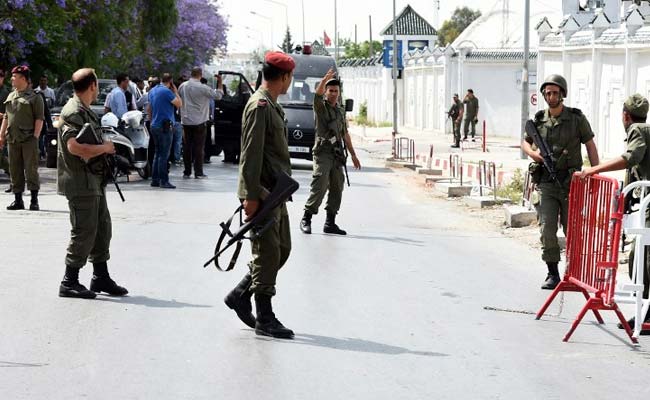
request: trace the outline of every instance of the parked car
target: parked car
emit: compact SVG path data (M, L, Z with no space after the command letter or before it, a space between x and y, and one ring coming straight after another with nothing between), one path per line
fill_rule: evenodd
M51 168L56 168L57 158L57 130L59 117L62 109L68 101L74 94L72 85L72 81L67 81L60 86L55 92L55 101L53 106L50 110L52 118L52 125L54 129L48 131L46 138L46 167ZM100 118L105 114L104 105L107 95L118 85L114 79L98 79L99 93L97 100L91 104L91 108Z

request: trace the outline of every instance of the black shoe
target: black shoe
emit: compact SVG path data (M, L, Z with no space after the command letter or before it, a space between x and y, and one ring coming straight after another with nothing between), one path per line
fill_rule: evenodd
M150 184L151 187L160 187L160 183L156 181L152 181Z
M242 280L224 299L224 303L231 309L235 311L239 319L246 325L251 328L255 329L256 325L256 320L252 312L252 306L251 301L252 293L249 289L252 282L251 274L246 274Z
M560 282L560 277L557 275L548 274L546 279L544 283L541 287L541 289L550 290L551 290L555 289Z
M25 209L24 202L20 201L15 201L5 208L8 210L23 210Z
M630 329L634 330L635 319L634 317L627 321L627 322L630 328ZM650 329L643 329L640 331L640 335L645 336L646 336L650 335ZM619 322L616 326L620 329L625 329L621 323ZM650 318L645 318L647 319L643 322L646 323L650 323Z
M291 339L295 336L292 330L285 327L283 325L275 316L272 310L271 300L271 296L259 294L255 294L255 298L257 317L255 327L255 331L257 335L270 336L276 338Z
M31 202L30 205L29 210L34 211L39 211L40 209L38 202Z
M475 138L472 138L472 142L475 142L476 141Z
M185 179L189 179L191 176L188 174L183 174L183 178Z
M160 188L167 189L176 189L176 186L168 182L166 183L164 183L160 184Z
M199 174L201 175L195 175L195 179L204 179L208 177L208 176L204 174Z
M335 217L337 217L333 214L328 214L326 218L326 221L324 225L323 231L324 233L342 235L346 235L346 231L343 230L338 227L335 222Z
M449 147L454 148L459 148L460 146L461 145L454 144Z
M7 193L11 193L13 190L13 188L11 184L4 192Z
M94 274L90 286L90 290L96 293L104 292L112 296L124 296L129 293L127 289L118 285L109 277L98 277Z
M300 223L300 228L302 232L306 234L310 234L312 233L311 226L311 214L307 212L306 211Z
M61 282L59 290L59 297L83 298L84 299L93 299L96 297L96 293L88 289L77 281L67 281L65 280Z

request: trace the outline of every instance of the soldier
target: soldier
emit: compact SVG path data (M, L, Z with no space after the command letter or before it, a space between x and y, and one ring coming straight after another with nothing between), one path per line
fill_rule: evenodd
M6 110L0 129L0 148L8 142L10 173L15 200L8 206L6 210L21 210L25 208L22 195L25 189L25 181L31 193L31 200L29 210L39 211L38 194L40 187L38 171L38 164L39 156L38 141L44 124L44 104L42 96L29 88L30 71L27 66L18 66L13 68L11 81L14 89L4 102Z
M469 126L471 123L471 131L472 141L475 141L475 126L478 121L479 101L474 95L473 89L468 89L465 97L462 103L466 104L466 108L464 126L464 136L463 140L467 140L469 130Z
M242 202L246 216L250 219L256 212L267 191L271 190L274 186L277 174L281 171L291 175L291 167L284 111L277 100L280 95L286 94L292 80L295 63L291 57L281 52L268 52L265 57L262 71L263 79L261 86L251 97L245 107L243 114L238 196ZM249 264L250 273L246 274L243 279L224 299L227 306L235 311L240 319L248 326L255 329L256 334L288 339L294 336L293 331L283 326L273 313L271 299L276 294L275 285L278 272L288 259L291 248L289 221L286 205L283 204L272 212L271 218L275 221L263 234L252 241L251 245L253 259ZM251 297L254 293L257 318L252 315Z
M0 67L0 125L5 113L5 107L4 103L8 96L9 92L5 87L4 82L6 73L4 69ZM9 175L9 164L7 154L7 149L0 149L0 167L4 170L7 175ZM7 193L12 193L11 185L8 190L4 191Z
M347 127L345 116L345 111L338 103L340 92L340 81L335 78L335 72L330 69L320 83L316 90L313 103L316 125L316 138L313 150L313 178L311 183L310 194L305 206L304 215L300 224L301 231L306 234L311 234L311 223L312 215L317 214L326 192L328 192L327 204L325 208L327 213L326 221L323 230L326 233L343 235L347 233L336 225L335 219L340 207L345 179L343 169L346 159L342 146L343 142L351 155L354 167L360 169L361 165L355 153Z
M460 129L461 122L463 118L464 110L463 104L461 102L457 93L453 97L453 102L448 112L448 116L451 118L453 126L454 144L450 147L455 148L460 148L460 140L461 136Z
M579 175L583 178L599 173L627 169L626 178L626 184L641 180L650 180L650 124L646 123L649 106L648 100L639 94L634 94L627 99L623 106L622 119L626 134L626 150L622 155L614 159L602 163L597 166L587 168ZM644 287L643 298L648 298L650 283L650 247L646 246L644 262ZM635 253L635 246L633 242L629 259L629 272L632 277ZM650 330L641 330L641 335L650 335ZM645 317L644 322L650 322L650 311ZM630 326L634 326L634 317L629 322ZM624 328L620 323L618 328Z
M541 235L542 259L547 264L548 275L541 289L554 289L560 281L558 269L560 258L560 249L557 236L558 222L559 216L565 235L568 212L568 197L571 178L574 172L582 169L583 159L581 151L581 144L585 145L591 165L595 166L599 164L597 148L593 140L594 136L587 119L579 109L564 106L563 101L567 94L566 80L561 75L550 75L542 84L540 90L549 108L537 112L534 121L541 137L548 143L557 173L557 182L552 181L549 172L542 167L543 159L538 149L532 147L533 139L528 136L522 142L522 150L536 162L531 165L533 180L537 185L540 196L540 202L538 208Z
M111 217L107 206L104 177L107 172L101 167L99 171L91 170L85 162L95 157L116 153L114 146L109 140L99 145L79 143L76 138L84 124L89 123L93 129L100 129L100 120L89 106L97 99L98 87L97 78L93 69L85 68L76 71L72 76L74 95L62 109L60 117L61 124L58 131L57 192L67 197L70 212L71 232L71 239L67 250L65 275L60 285L59 296L91 299L96 297L96 293L104 292L114 296L125 296L129 291L113 282L108 272L107 264L112 233ZM79 270L85 265L88 258L93 264L93 275L89 290L78 281Z

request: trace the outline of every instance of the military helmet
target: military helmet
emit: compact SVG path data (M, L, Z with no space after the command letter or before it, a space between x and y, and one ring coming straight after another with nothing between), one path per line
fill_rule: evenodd
M540 92L544 95L544 90L547 85L555 85L560 87L563 92L563 97L566 97L568 92L566 79L562 76L558 74L552 74L547 77L542 84L540 88Z
M648 113L649 107L649 103L647 99L641 95L637 93L629 97L624 103L624 110L628 112L632 116L640 118L646 118Z

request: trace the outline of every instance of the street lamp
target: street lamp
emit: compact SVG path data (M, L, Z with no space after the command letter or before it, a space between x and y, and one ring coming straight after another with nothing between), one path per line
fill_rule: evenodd
M268 21L271 28L271 50L275 49L274 48L273 29L273 19L262 14L260 14L254 11L250 11L251 14L264 19Z

